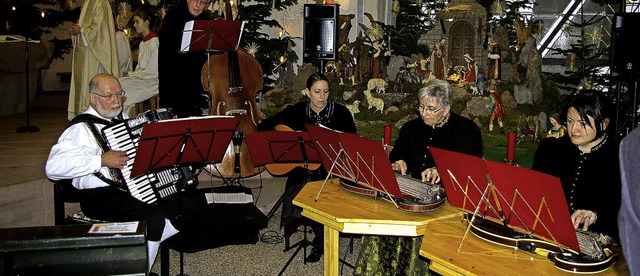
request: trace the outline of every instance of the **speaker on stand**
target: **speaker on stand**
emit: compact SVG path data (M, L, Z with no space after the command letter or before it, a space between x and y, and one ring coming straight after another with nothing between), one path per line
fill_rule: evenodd
M637 33L635 29L640 23L640 13L615 13L612 28L612 34L610 60L611 82L615 83L616 99L616 113L615 117L616 125L616 134L623 136L627 134L637 126L638 106L638 97L640 77L640 53L634 40ZM625 96L625 87L628 87L628 92Z
M338 54L338 23L339 6L335 4L305 4L304 9L303 61L312 63L319 62L319 72L324 74L325 61L336 61Z

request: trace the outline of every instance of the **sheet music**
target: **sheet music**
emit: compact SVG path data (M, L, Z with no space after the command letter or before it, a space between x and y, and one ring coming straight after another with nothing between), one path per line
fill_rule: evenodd
M162 120L162 122L173 122L177 121L196 120L201 120L215 118L232 118L235 116L225 115L208 115L204 116L196 116L179 118L175 118Z
M184 52L204 50L211 51L234 51L238 49L243 32L245 23L244 21L236 20L192 20L185 23L183 30L180 52ZM194 32L201 33L194 36Z
M219 203L234 204L238 204L253 203L253 197L251 194L241 193L207 193L205 194L208 203Z
M191 39L193 32L194 19L190 21L186 22L183 31L182 39L180 49L181 52L188 52L191 43Z

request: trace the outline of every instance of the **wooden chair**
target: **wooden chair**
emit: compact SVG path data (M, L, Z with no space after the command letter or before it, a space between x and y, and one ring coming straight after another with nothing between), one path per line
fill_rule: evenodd
M147 110L154 110L159 108L160 107L159 102L159 95L155 95L149 99L139 103L136 103L132 109L130 115L130 117L134 117L138 114ZM145 106L149 106L146 109Z

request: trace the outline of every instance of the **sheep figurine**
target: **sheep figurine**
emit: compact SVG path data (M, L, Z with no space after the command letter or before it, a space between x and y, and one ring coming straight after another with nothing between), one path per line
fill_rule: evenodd
M359 107L360 101L358 100L353 100L355 101L351 104L347 104L345 105L349 110L353 116L358 113L360 112Z
M374 107L377 109L373 112L380 111L380 113L383 113L384 106L384 102L382 99L373 97L370 91L366 90L363 92L366 98L368 104L368 108L370 109L373 107Z
M367 91L371 91L370 92L374 90L374 88L377 93L385 93L385 89L387 85L386 81L383 79L377 78L373 78L369 80L367 84Z

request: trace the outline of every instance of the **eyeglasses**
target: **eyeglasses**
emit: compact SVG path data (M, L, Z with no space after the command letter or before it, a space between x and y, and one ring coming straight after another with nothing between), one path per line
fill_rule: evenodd
M190 1L197 3L195 4L204 5L208 5L210 2L210 0L192 0Z
M436 114L437 113L441 110L442 110L444 106L440 106L442 107L436 109L432 107L427 107L420 104L417 107L418 112L421 112L426 111L432 114Z
M116 98L121 98L126 95L126 91L122 90L118 92L119 93L108 95L102 95L98 93L90 92L93 94L103 98L109 101L111 101L115 99Z

